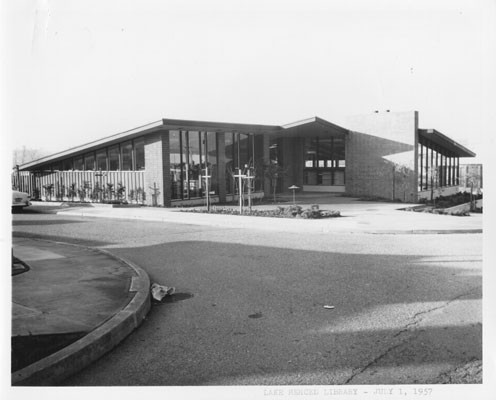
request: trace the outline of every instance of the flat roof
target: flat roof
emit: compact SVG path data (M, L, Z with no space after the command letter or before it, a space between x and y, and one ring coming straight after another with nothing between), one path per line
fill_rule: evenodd
M438 131L434 129L418 129L420 136L433 142L453 153L459 157L475 157L476 154L462 145Z

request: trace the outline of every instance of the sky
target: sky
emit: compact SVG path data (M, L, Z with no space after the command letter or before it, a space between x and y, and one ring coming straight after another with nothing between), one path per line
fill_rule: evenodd
M495 94L496 2L492 0L408 1L404 0L344 1L235 1L130 1L19 0L3 3L2 16L2 87L2 136L12 150L26 146L49 154L165 118L280 125L315 116L346 127L346 116L386 110L397 111L418 110L421 128L434 128L478 153L477 161L482 161L489 146L494 146Z

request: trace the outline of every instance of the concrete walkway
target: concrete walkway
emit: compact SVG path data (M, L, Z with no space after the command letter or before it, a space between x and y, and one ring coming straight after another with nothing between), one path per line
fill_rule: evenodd
M12 341L46 340L49 336L62 338L75 337L80 339L56 352L12 373L12 385L51 385L78 371L111 349L140 324L150 308L149 279L146 273L138 267L102 251L80 246L59 243L48 241L13 237L13 255L28 265L31 269L12 277Z
M296 199L296 203L305 208L310 204L318 204L321 210L338 210L343 217L314 220L273 218L194 213L186 212L195 208L122 207L114 208L109 205L95 204L84 207L73 207L61 209L56 214L86 217L131 219L223 227L249 228L276 231L311 233L359 233L382 234L463 233L482 233L482 214L472 214L466 217L402 211L401 209L413 204L363 201L357 199L338 196L307 195ZM272 209L279 205L261 205L253 208ZM289 206L292 202L280 203L281 206ZM237 208L234 204L227 208Z

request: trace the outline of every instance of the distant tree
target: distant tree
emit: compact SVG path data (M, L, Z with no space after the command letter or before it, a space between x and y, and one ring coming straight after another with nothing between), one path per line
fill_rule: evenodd
M39 149L27 148L25 145L21 148L14 149L13 154L13 167L20 165L36 160L45 156L47 153Z

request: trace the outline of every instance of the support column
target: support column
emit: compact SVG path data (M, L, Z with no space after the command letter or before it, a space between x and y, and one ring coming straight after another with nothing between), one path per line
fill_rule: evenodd
M170 160L169 135L169 131L162 131L145 136L145 182L146 204L152 206L152 205L170 207L171 205L171 193L170 188L171 184L170 171Z

